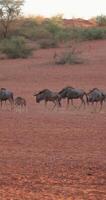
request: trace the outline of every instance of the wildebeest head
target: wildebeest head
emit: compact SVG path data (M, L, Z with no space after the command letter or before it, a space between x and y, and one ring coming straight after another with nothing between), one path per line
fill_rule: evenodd
M44 99L44 95L42 94L38 94L34 95L36 96L36 102L38 103L42 100Z
M50 90L46 89L43 90L39 92L34 94L35 97L36 95L36 102L39 103L41 101L46 99L49 95L51 93Z

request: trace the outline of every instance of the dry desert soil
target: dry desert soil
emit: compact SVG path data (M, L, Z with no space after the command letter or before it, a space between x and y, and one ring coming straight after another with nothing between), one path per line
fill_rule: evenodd
M104 103L103 108L101 112L94 112L91 106L84 109L74 109L71 105L67 111L66 107L66 103L64 100L62 108L51 111L52 103L49 103L46 109L43 102L37 104L32 94L43 89L48 88L54 91L58 91L68 85L75 87L84 89L86 92L95 87L97 87L106 92L106 40L97 41L84 42L79 45L82 52L81 55L84 59L84 63L75 65L58 65L54 64L53 57L55 51L59 53L68 49L63 47L55 49L39 50L35 51L32 57L25 59L4 59L0 60L0 87L4 87L14 92L14 97L19 96L25 97L27 104L27 110L20 111L15 109L11 112L9 104L3 106L0 110L0 200L106 200L106 103Z

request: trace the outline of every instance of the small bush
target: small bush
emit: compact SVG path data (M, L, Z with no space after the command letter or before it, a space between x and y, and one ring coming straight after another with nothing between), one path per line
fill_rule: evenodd
M74 34L72 38L72 35L70 29L65 28L61 28L60 30L56 32L54 36L56 41L59 42L64 42L69 41L69 40L74 38Z
M39 41L40 48L46 49L47 48L53 48L57 47L57 43L56 40L52 39L43 39Z
M83 38L87 40L91 40L104 39L105 37L105 31L103 29L95 28L89 28L91 29L84 30L83 34L84 32Z
M80 58L79 57L76 52L75 52L71 50L72 51L62 53L62 55L58 56L56 56L55 60L55 64L63 64L61 65L66 64L79 64L83 63L83 60Z
M21 37L13 37L9 39L5 39L1 41L0 46L0 51L3 53L7 54L9 58L25 58L29 56L30 54L31 56L32 49L31 49L26 46L25 39Z

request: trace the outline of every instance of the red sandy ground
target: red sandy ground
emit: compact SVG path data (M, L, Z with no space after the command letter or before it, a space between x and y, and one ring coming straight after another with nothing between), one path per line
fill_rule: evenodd
M85 59L84 64L76 65L69 65L59 66L53 64L53 55L55 51L59 52L66 49L62 49L37 50L32 57L27 59L7 60L0 60L0 87L5 87L13 91L16 97L21 95L27 99L27 111L19 112L13 111L11 112L8 104L8 108L4 107L0 112L0 200L106 200L106 125L106 104L104 104L103 109L100 113L92 113L92 108L90 108L75 110L70 106L70 110L66 110L66 105L64 101L62 109L51 111L52 104L50 102L45 110L44 103L36 104L33 94L34 92L45 88L49 88L57 91L65 86L70 85L75 87L82 88L87 91L95 86L106 91L106 40L102 41L85 42L79 45L82 52L81 56Z

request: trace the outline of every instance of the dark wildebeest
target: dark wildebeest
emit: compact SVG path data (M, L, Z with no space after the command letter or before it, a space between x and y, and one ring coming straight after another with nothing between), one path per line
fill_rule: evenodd
M16 107L18 108L19 106L22 110L22 108L26 108L26 102L25 98L18 96L20 97L16 97L14 102Z
M70 99L72 104L74 107L73 100L74 99L80 99L81 100L81 104L79 108L80 108L83 104L85 109L85 103L86 105L84 98L85 95L87 100L87 96L85 91L84 90L75 88L69 86L64 88L60 91L59 91L58 95L59 94L61 98L67 98L67 106L68 108L69 104Z
M94 88L88 92L87 95L87 102L89 106L89 103L92 103L93 106L95 102L97 107L97 103L100 103L100 111L102 108L104 100L105 102L106 97L104 93L100 90L98 88Z
M2 103L4 100L6 104L7 99L9 101L11 105L11 110L13 107L14 101L13 92L10 91L4 88L1 88L0 91L0 97L1 106L2 108Z
M43 100L45 101L45 106L46 106L48 101L50 101L54 103L53 109L54 109L56 105L60 107L61 107L60 99L60 95L56 92L52 92L52 91L48 89L45 89L39 92L34 94L35 97L36 95L36 102L38 103Z

